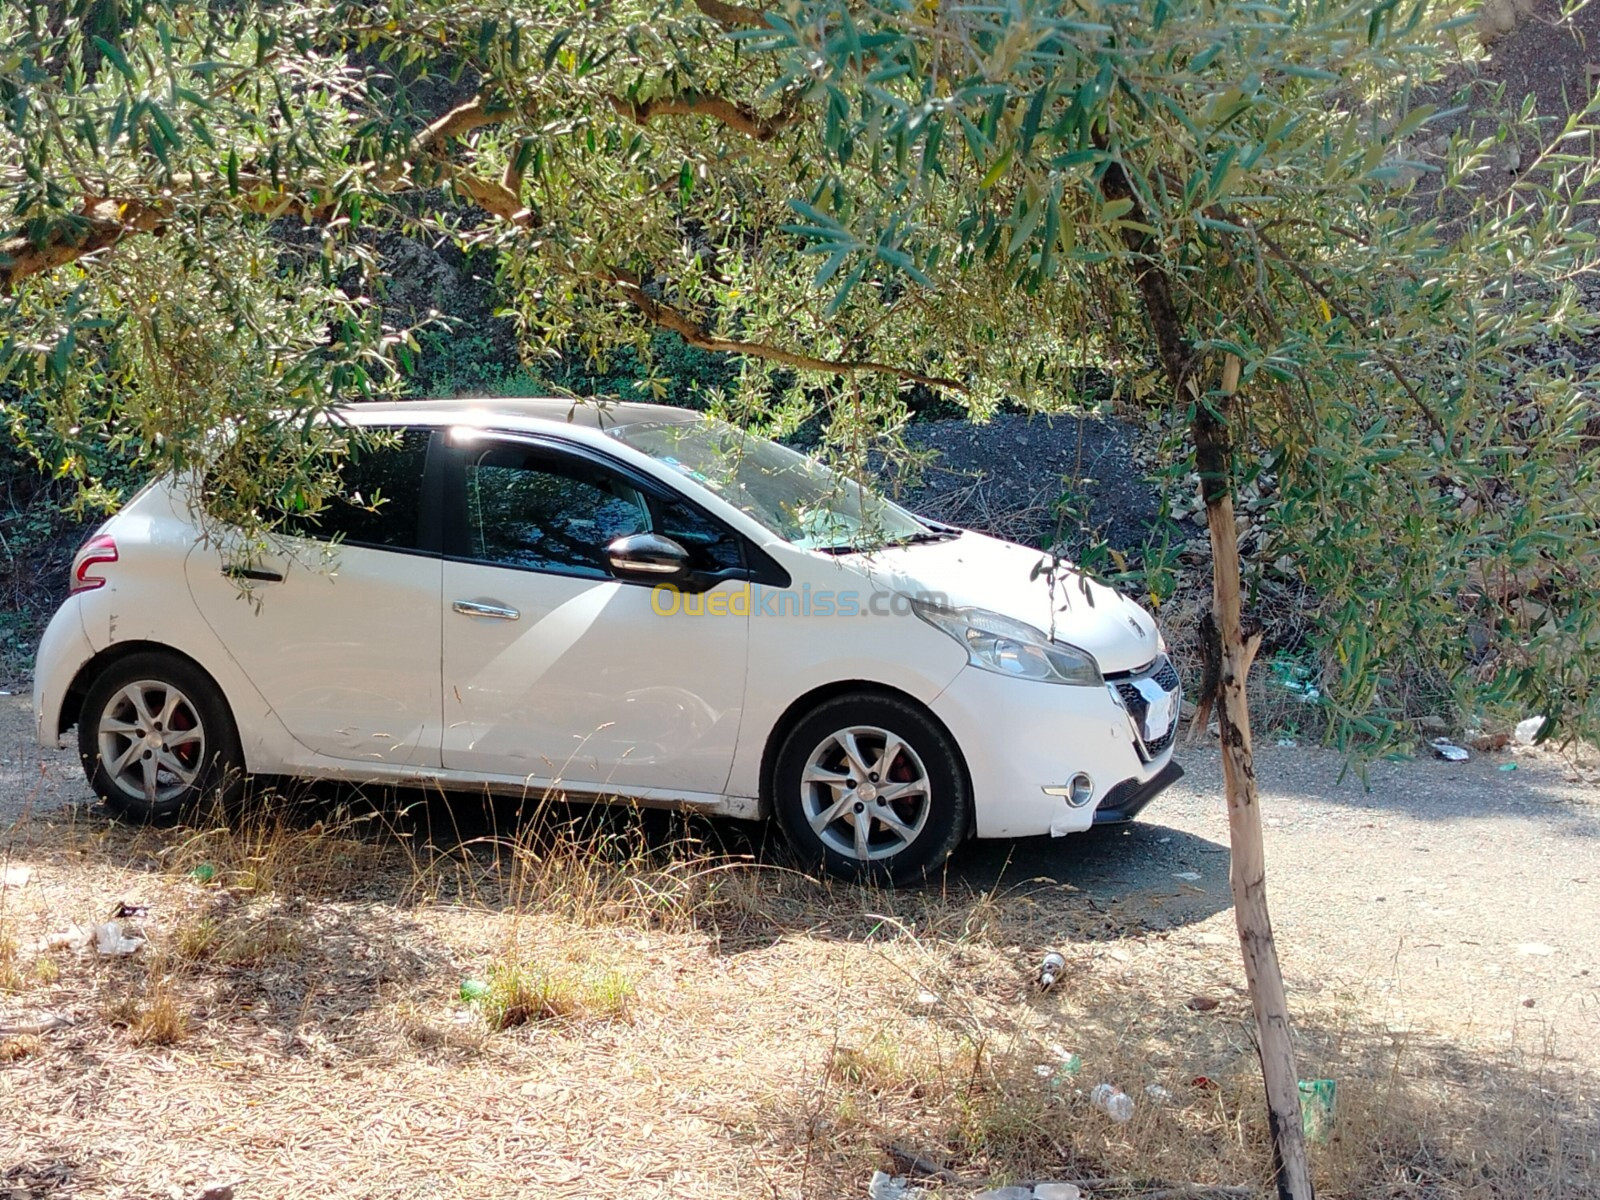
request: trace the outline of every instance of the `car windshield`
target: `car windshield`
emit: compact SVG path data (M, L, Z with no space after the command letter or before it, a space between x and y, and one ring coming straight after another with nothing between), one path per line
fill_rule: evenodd
M945 539L954 533L925 523L857 482L797 452L721 421L707 419L699 421L630 423L607 430L609 435L706 487L780 537L800 548L838 553Z

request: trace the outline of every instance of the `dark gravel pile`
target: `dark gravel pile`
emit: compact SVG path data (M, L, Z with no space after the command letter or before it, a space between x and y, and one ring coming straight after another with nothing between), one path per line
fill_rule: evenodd
M886 488L907 506L925 515L1025 544L1044 547L1060 542L1073 555L1098 536L1122 550L1140 547L1161 506L1157 491L1135 460L1136 433L1128 425L1111 419L1002 415L979 427L956 419L913 423L906 437L913 449L935 451L937 456L915 476L897 478L890 471Z

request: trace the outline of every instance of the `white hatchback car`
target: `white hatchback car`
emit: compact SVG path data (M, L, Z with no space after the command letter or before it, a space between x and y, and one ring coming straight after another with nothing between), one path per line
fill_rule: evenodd
M358 405L343 413L349 423L395 432L342 468L350 497L295 525L264 554L225 536L203 540L190 485L168 478L146 489L86 541L72 565L70 592L39 646L34 699L40 742L56 746L73 725L90 783L114 812L144 820L176 813L252 773L622 799L747 818L775 813L803 858L839 875L905 881L935 870L963 838L1063 834L1130 818L1183 772L1171 759L1181 691L1155 623L1140 606L1027 548L919 518L792 450L681 409L541 399Z

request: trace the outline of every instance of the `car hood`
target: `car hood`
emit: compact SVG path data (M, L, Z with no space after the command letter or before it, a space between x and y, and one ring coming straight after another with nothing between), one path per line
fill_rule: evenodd
M1065 560L1059 560L1052 583L1048 570L1052 558L1043 552L969 531L948 541L886 548L850 559L852 564L880 585L914 597L941 601L952 607L981 607L1029 624L1092 654L1104 673L1117 673L1145 667L1159 654L1159 636L1155 622L1143 608L1112 589L1085 576Z

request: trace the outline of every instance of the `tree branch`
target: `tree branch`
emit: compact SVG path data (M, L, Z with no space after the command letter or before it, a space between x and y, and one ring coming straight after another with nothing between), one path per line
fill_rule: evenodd
M742 355L780 363L797 369L836 374L872 373L887 374L908 382L965 393L969 390L965 384L950 378L929 376L906 368L866 359L825 359L765 343L732 340L715 335L680 309L648 295L636 277L617 271L612 278L624 296L644 317L660 327L676 333L689 344L703 350Z
M435 152L446 142L482 127L500 122L510 115L510 108L490 106L481 95L447 112L420 131L411 144L407 158L412 161Z
M786 102L772 117L764 117L748 106L717 95L706 95L690 91L676 96L655 98L640 102L632 102L617 96L610 97L611 106L621 115L644 127L657 115L685 115L709 117L760 142L770 141L798 117L798 107Z
M16 283L28 277L64 266L86 255L109 249L129 233L159 231L165 219L164 209L140 201L90 197L85 200L76 223L58 228L50 240L37 245L24 234L0 240L0 294L10 294Z
M758 9L725 2L725 0L695 0L695 6L704 14L725 28L765 28L767 24L765 11Z

